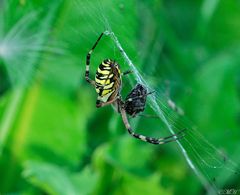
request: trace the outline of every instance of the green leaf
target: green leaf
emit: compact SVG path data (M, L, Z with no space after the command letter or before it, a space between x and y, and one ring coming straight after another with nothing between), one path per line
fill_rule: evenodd
M155 174L148 177L142 178L141 178L131 175L125 175L122 179L122 186L119 191L120 191L120 193L116 193L116 194L120 194L123 193L129 195L134 195L139 194L137 195L156 194L166 194L164 195L172 194L172 191L169 189L167 190L162 187L161 186L160 184L161 178L159 174Z
M33 185L40 189L42 191L48 194L56 195L75 194L80 194L82 195L91 193L95 186L97 181L97 177L87 166L83 171L79 173L72 173L68 171L62 167L55 165L47 163L29 161L24 164L24 170L22 174L25 179Z

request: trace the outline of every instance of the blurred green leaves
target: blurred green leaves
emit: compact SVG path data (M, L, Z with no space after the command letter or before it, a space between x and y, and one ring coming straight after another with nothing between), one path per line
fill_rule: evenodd
M172 0L140 1L131 0L126 2L119 0L113 2L109 0L99 1L76 0L71 2L66 0L51 1L6 0L0 3L0 173L0 193L41 194L144 194L201 194L204 188L188 168L175 143L158 147L139 142L128 135L118 115L110 107L95 109L96 93L84 80L85 62L86 54L100 33L107 28L111 27L127 53L139 70L158 91L165 90L163 81L169 81L173 97L184 109L186 115L194 121L205 138L209 139L227 153L231 153L237 157L233 160L239 161L239 118L239 87L237 82L240 73L239 58L239 21L240 7L238 1L176 1ZM91 64L91 77L93 78L97 66L105 57L117 60L125 72L128 66L109 37L105 36L94 52ZM139 126L144 134L161 136L160 127L157 122L140 118L132 123L136 130ZM131 78L123 81L123 97L134 82ZM240 186L238 177L224 186Z
M36 162L30 162L26 162L24 168L23 177L32 184L37 187L49 194L88 194L92 192L96 184L97 177L87 166L81 173L75 174L70 172L61 167L52 164Z

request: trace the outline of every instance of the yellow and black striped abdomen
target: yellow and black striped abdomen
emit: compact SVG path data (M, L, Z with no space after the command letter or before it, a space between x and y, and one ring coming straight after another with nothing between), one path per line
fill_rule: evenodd
M95 80L95 87L96 91L98 94L98 99L103 102L107 102L112 94L116 93L118 92L118 88L121 87L121 76L118 64L115 62L109 59L105 60L99 65L99 66L96 73Z

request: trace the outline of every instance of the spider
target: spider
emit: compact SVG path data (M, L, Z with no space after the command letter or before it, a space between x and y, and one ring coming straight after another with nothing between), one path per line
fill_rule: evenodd
M88 53L86 57L86 68L85 77L86 81L92 85L95 89L98 95L96 103L96 107L99 108L108 105L113 105L118 111L121 114L123 122L130 135L145 142L153 144L163 144L174 141L183 137L184 130L180 131L176 134L166 137L162 138L158 138L148 137L134 132L129 124L127 115L134 117L145 109L146 100L147 96L153 92L148 93L146 88L142 84L137 84L127 96L124 102L120 95L122 84L122 76L127 74L132 73L132 71L128 71L121 73L119 64L115 61L110 59L106 59L102 61L97 70L95 76L95 80L90 79L89 73L90 61L92 53L104 34L105 33L101 33L97 40L90 51Z

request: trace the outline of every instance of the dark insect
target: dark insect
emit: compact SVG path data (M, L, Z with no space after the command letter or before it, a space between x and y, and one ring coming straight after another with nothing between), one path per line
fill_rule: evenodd
M139 114L139 113L144 111L147 97L150 94L154 92L152 92L148 93L146 88L142 85L141 84L137 84L127 96L125 100L124 107L124 108L126 111L126 113L132 117L134 117Z

